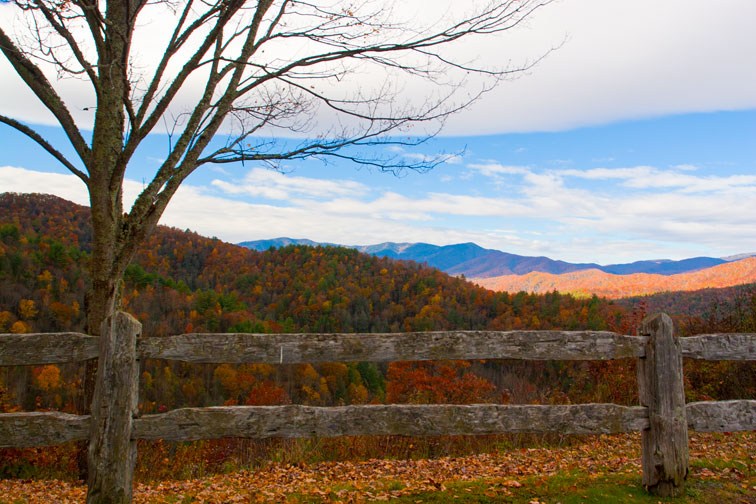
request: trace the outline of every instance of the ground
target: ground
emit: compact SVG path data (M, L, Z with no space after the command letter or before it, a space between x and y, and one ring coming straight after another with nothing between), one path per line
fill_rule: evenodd
M275 503L386 502L416 503L479 502L570 504L607 502L656 504L662 502L694 503L699 502L756 504L756 433L690 434L691 471L685 495L678 499L665 499L649 496L641 486L640 451L640 435L636 434L588 437L584 443L538 448L500 450L495 453L427 460L379 460L301 464L270 463L256 470L214 475L200 479L137 483L134 493L134 503L244 503L267 502ZM86 490L84 484L49 480L0 480L0 504L41 503L84 503Z

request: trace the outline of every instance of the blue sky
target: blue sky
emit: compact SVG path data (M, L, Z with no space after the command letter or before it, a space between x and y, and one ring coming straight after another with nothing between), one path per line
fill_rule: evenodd
M471 241L486 247L527 255L542 255L570 261L612 263L645 259L727 255L756 251L756 94L755 34L749 21L756 18L756 3L745 0L701 1L635 2L631 5L613 0L564 0L535 19L519 41L536 50L566 39L565 45L527 75L505 84L450 122L440 136L417 147L378 152L410 159L447 153L449 160L427 173L406 172L396 176L342 162L305 161L285 164L280 173L255 165L200 168L187 180L160 222L234 242L283 236L347 244L423 241L440 245ZM85 205L87 201L84 185L28 140L0 124L0 190L51 192ZM64 138L19 84L4 60L0 64L0 84L6 92L0 99L0 111L31 124L65 150ZM157 134L138 152L126 176L125 199L134 198L166 152L167 137ZM80 121L86 125L87 111L78 111ZM480 47L483 57L492 48Z
M560 132L441 137L395 155L434 155L440 152L457 154L428 173L405 172L399 176L366 169L345 162L325 164L317 160L287 164L283 174L258 166L203 167L191 176L166 215L164 223L233 241L286 236L349 244L366 244L384 241L423 241L439 244L473 241L487 247L530 255L543 255L573 261L616 262L664 257L721 256L756 250L756 230L751 221L756 209L756 110L691 114L621 122ZM3 187L32 191L39 186L86 205L83 185L20 135L8 131L0 139L4 165L17 168L0 170ZM163 139L159 138L129 175L127 198L136 194L158 155ZM36 172L60 173L58 178ZM44 128L53 138L57 131Z

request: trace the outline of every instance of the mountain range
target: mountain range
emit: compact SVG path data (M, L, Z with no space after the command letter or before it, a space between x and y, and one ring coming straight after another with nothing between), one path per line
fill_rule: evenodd
M708 268L669 275L638 273L616 275L593 269L573 272L557 275L534 271L524 275L507 275L485 278L472 278L471 280L479 285L495 291L544 293L555 291L582 296L594 294L612 299L630 296L640 296L663 292L691 291L706 288L721 288L756 282L756 256L721 264Z
M291 245L330 246L342 246L377 256L425 263L449 274L482 279L510 275L526 275L533 272L545 273L556 275L588 270L594 270L613 275L627 275L643 273L667 276L697 271L753 256L756 254L742 254L725 258L699 257L680 260L665 259L637 261L633 263L601 265L594 263L571 263L542 256L524 256L491 249L486 249L474 243L465 243L441 246L424 243L400 243L388 242L372 245L361 246L320 243L304 239L277 238L273 239L241 242L239 245L259 251Z

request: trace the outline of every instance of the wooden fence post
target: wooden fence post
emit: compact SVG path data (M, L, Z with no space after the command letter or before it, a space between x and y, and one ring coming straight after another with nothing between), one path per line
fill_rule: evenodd
M92 429L88 454L89 474L87 504L131 504L133 476L136 459L136 441L131 440L132 422L138 406L138 367L136 357L136 340L141 331L141 324L129 314L118 312L103 323L98 366L92 409Z
M666 314L657 314L648 317L642 322L641 335L649 336L645 357L638 358L638 380L640 404L648 408L650 428L642 431L642 460L643 484L650 493L662 496L678 496L682 494L689 467L688 435L683 382L682 357L679 339L674 333L673 322Z

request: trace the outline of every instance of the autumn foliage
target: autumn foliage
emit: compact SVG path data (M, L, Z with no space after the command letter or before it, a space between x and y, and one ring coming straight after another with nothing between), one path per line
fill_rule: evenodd
M423 265L370 256L345 248L292 246L260 253L187 231L159 227L125 272L123 308L142 321L145 335L158 336L195 332L295 333L300 332L399 332L436 330L591 329L634 334L643 316L659 308L673 315L681 334L723 331L755 332L756 296L753 286L710 293L636 298L618 301L549 292L543 294L493 292ZM365 362L288 365L246 364L193 364L149 359L141 365L139 410L144 415L186 406L304 404L322 406L375 403L551 403L592 402L637 403L634 361L589 362L453 361L378 364ZM1 194L0 209L0 332L82 331L90 245L88 209L53 196ZM81 399L82 363L0 369L0 411L33 410L75 411ZM144 443L140 450L141 462L155 468L166 460L204 460L203 465L220 471L230 456L243 459L300 449L306 442L219 440L188 445ZM686 363L686 390L690 400L749 398L756 396L756 374L752 363L695 363ZM383 453L405 456L421 448L423 454L440 454L467 442L360 438L356 440L321 440L315 449L335 457L372 456ZM46 466L67 473L71 460L65 446L38 450L0 450L0 475L20 475Z
M494 290L517 291L525 291L537 293L543 293L552 291L569 292L579 295L597 295L613 299L624 297L646 295L663 292L689 291L707 288L722 288L756 282L756 256L727 263L696 271L670 275L639 273L623 275L611 274L595 269L559 274L554 274L534 271L524 275L507 275L473 280L480 285Z

